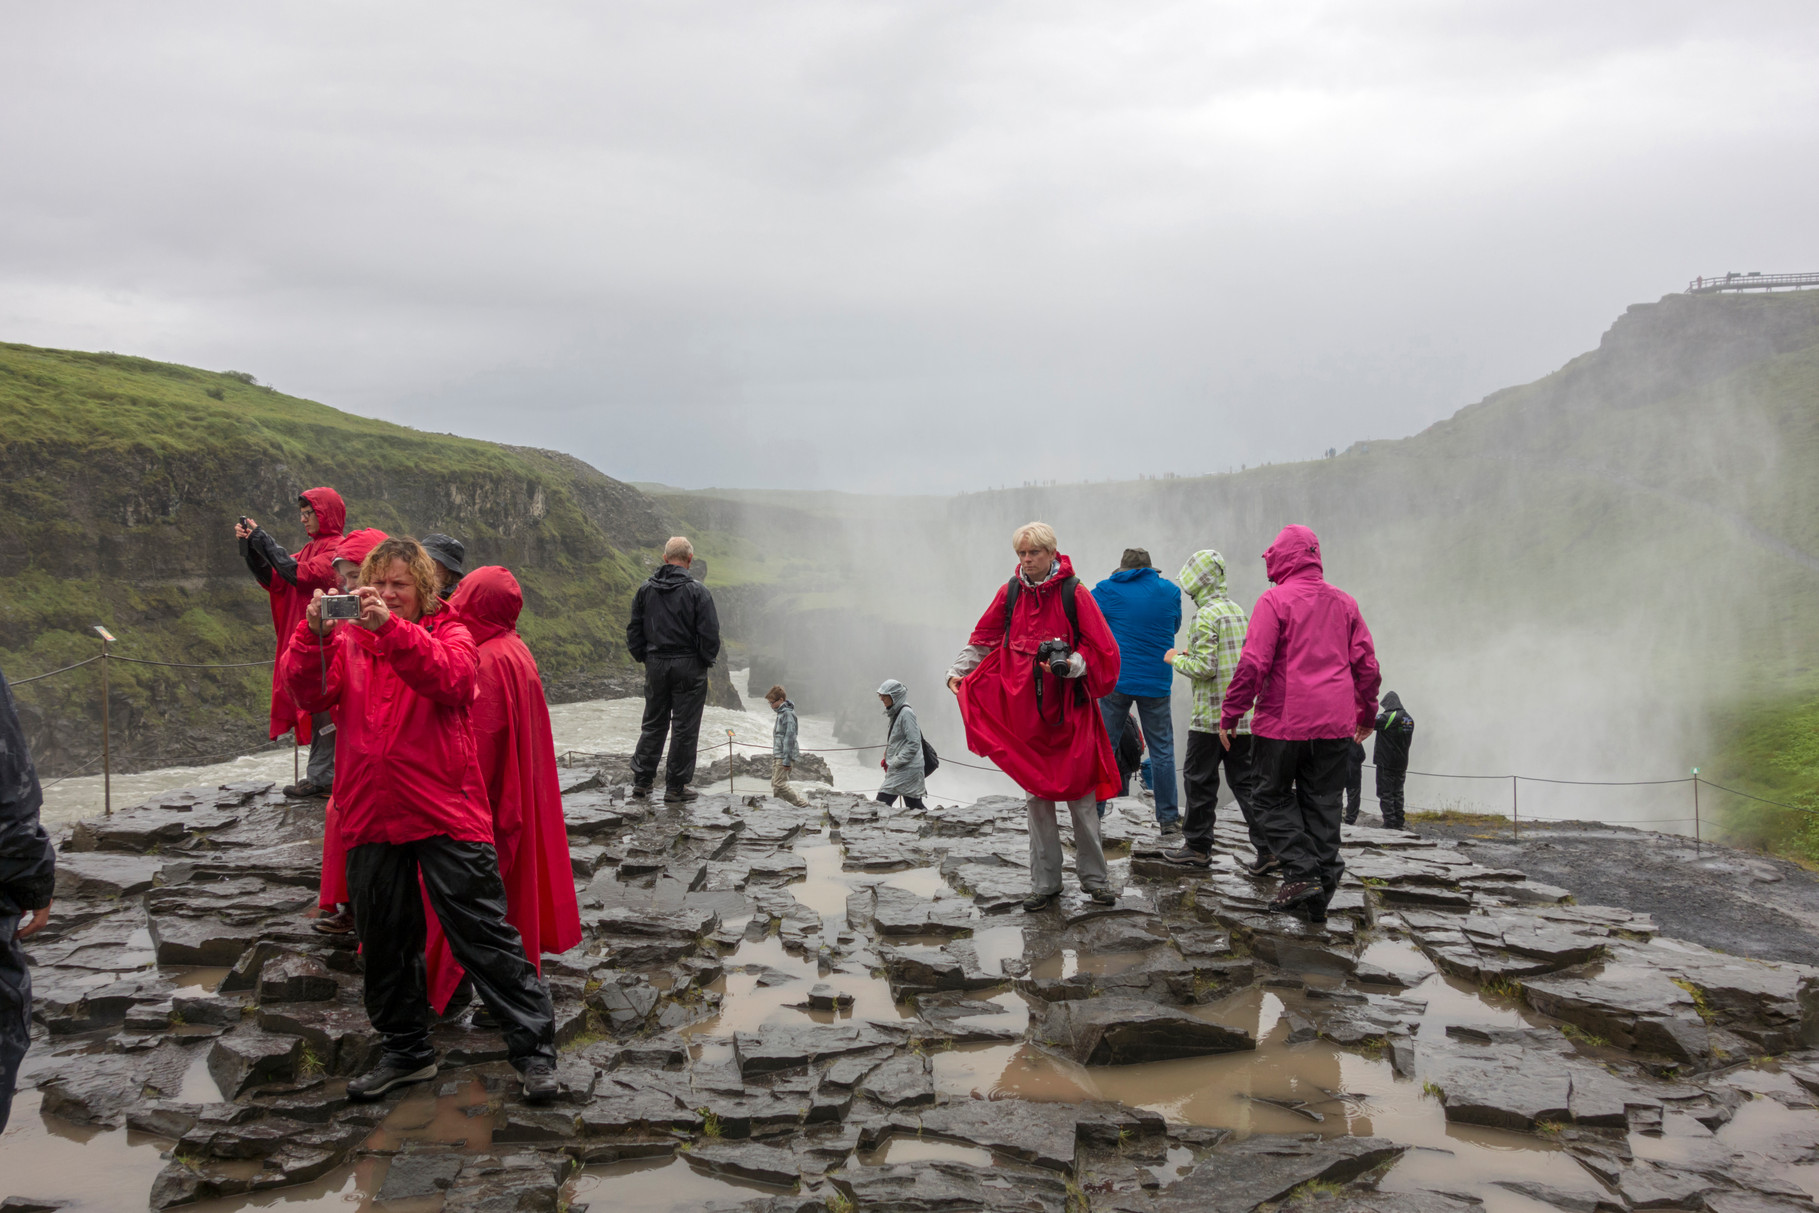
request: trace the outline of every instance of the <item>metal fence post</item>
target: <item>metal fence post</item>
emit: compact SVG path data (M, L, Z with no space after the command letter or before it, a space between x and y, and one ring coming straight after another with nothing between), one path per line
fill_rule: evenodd
M115 639L104 626L97 624L92 628L102 640L101 669L101 700L103 731L104 814L111 817L111 757L109 707L110 690L109 661L109 648Z
M1519 790L1518 783L1520 776L1511 775L1512 789L1512 823L1513 839L1519 841L1520 836L1519 827Z
M1702 847L1700 813L1699 782L1699 768L1692 768L1693 803L1694 811L1695 835L1696 857L1702 857Z
M734 751L734 732L731 728L726 730L729 759L729 794L735 794L734 775L735 756Z

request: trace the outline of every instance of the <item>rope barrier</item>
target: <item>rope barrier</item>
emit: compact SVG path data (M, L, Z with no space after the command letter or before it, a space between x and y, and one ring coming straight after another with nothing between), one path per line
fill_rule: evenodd
M1716 784L1708 780L1700 779L1701 785L1745 799L1812 815L1819 815L1819 810L1764 798Z
M85 666L101 660L101 654L88 659L34 676L15 680L9 680L9 685L13 687L21 686L47 678Z
M230 669L275 665L274 660L233 663L183 663L134 658L109 654L110 660L172 668L199 669Z

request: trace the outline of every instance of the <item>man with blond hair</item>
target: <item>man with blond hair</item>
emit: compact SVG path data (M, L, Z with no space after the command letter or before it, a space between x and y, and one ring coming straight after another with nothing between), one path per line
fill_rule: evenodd
M632 759L633 798L646 799L652 791L667 734L668 746L665 803L679 804L698 799L689 786L695 771L699 732L707 691L707 673L719 654L720 638L716 607L707 588L688 574L695 554L689 539L678 536L666 541L662 565L636 592L625 637L629 653L646 667L645 704L640 736Z
M1058 553L1055 533L1046 523L1031 522L1012 535L1019 566L1001 587L948 672L948 686L958 697L970 751L993 760L1026 791L1030 844L1031 891L1022 906L1033 913L1053 906L1061 890L1064 858L1057 820L1058 807L1065 802L1072 819L1076 872L1083 891L1099 904L1115 904L1102 847L1096 803L1117 795L1121 777L1097 702L1116 686L1120 669L1119 646L1091 594L1078 581L1068 556Z

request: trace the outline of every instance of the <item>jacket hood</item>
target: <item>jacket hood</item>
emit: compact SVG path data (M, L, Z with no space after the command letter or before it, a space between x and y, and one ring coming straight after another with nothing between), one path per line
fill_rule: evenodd
M1180 585L1198 607L1203 607L1212 601L1226 597L1226 566L1222 554L1215 549L1204 549L1191 556L1181 569L1178 579Z
M880 695L887 695L891 697L893 703L885 711L892 712L906 704L908 691L907 686L899 680L889 679L880 685L877 692Z
M361 564L372 550L388 538L386 533L375 528L364 528L344 535L334 550L332 560L348 560L356 564Z
M676 565L663 564L648 578L648 584L661 591L670 592L693 581L688 571Z
M1398 695L1394 691L1386 693L1382 698L1381 705L1384 709L1392 711L1405 711Z
M1268 579L1275 584L1281 584L1287 579L1310 569L1318 576L1323 571L1318 538L1310 528L1297 524L1285 526L1263 555Z
M448 604L467 626L476 643L480 644L504 634L514 632L523 604L522 589L511 571L499 566L483 566L467 574L458 585Z
M1043 586L1058 582L1074 575L1074 569L1070 557L1064 554L1057 554L1056 561L1056 568L1053 574L1037 584ZM1013 571L1013 576L1021 578L1021 567L1019 564ZM1030 584L1025 580L1025 587Z
M304 490L299 495L299 500L308 503L317 514L319 527L316 539L330 539L342 534L346 520L346 507L340 495L333 488L317 487Z
M1146 566L1137 568L1116 570L1107 580L1124 583L1136 581L1146 577L1160 577L1159 571L1153 567Z

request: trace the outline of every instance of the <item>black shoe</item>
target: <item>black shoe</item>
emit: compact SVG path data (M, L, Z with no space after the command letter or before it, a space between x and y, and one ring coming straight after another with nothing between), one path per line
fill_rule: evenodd
M1107 886L1100 885L1084 889L1089 898L1096 904L1109 906L1117 904L1118 898L1117 893Z
M330 785L318 784L306 778L300 782L290 785L286 785L282 790L283 795L289 798L296 799L327 798L331 792Z
M1253 877L1261 877L1280 868L1280 859L1272 854L1264 853L1259 855L1251 864L1247 865L1246 872Z
M426 1063L418 1063L408 1060L382 1056L378 1065L366 1073L349 1080L346 1091L349 1100L363 1102L377 1099L395 1087L434 1078L438 1071L438 1064L433 1058Z
M1309 923L1325 923L1328 917L1327 912L1331 897L1330 893L1323 890L1320 896L1305 903L1304 907Z
M1271 912L1283 912L1297 910L1311 901L1319 901L1324 908L1324 892L1319 882L1305 881L1295 881L1283 885L1269 905Z
M699 793L692 788L684 787L683 788L666 790L663 799L665 804L680 804L692 802L699 799Z
M555 1074L554 1064L544 1058L534 1058L525 1065L522 1074L523 1097L527 1103L538 1105L552 1103L558 1096L561 1090Z
M630 795L631 799L636 800L645 800L649 798L652 788L647 785L633 785Z
M1048 908L1055 904L1059 896L1059 892L1039 893L1031 892L1022 902L1023 911L1034 913Z
M1162 857L1168 863L1186 867L1208 868L1211 862L1210 853L1203 853L1185 845L1181 847L1164 851Z
M1173 836L1179 836L1182 832L1181 827L1178 821L1159 822L1159 832L1160 836L1165 838Z
M1344 824L1349 825L1356 825L1358 820L1358 813L1355 811L1349 811L1343 815Z
M469 1022L472 1027L483 1029L498 1029L501 1025L489 1007L482 1002L472 1015Z

